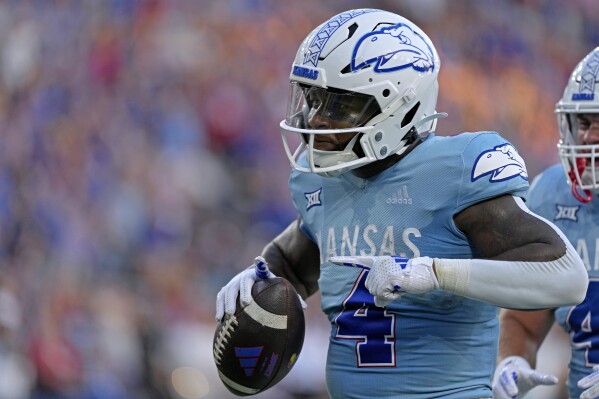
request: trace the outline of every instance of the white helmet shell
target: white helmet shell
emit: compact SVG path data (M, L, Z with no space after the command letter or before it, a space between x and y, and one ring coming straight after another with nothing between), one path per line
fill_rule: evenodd
M421 133L434 130L436 119L447 115L435 113L438 91L438 76L440 65L438 54L433 44L426 34L412 22L394 13L373 9L357 9L338 14L315 29L304 39L295 57L290 76L292 90L287 119L281 122L281 131L286 152L293 167L300 171L317 173L329 176L344 172L404 151L406 147L406 135L414 127ZM299 100L304 96L296 94L299 87L316 87L339 93L359 94L375 99L379 111L369 119L349 128L335 129L309 128L306 123L295 123L291 120L299 115L307 115L306 104ZM357 155L351 147L341 151L319 151L312 148L315 134L360 132L359 144L363 154ZM291 134L300 135L300 144L292 153L287 136ZM299 165L297 161L303 151L307 151L308 167Z

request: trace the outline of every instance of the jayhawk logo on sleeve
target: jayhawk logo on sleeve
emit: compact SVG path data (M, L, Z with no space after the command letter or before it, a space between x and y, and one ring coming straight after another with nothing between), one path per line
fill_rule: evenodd
M508 143L504 143L493 148L493 149L482 152L477 159L472 170L471 181L475 181L484 176L490 175L489 181L493 183L508 180L519 176L524 180L528 181L528 176L524 161L513 146Z
M351 66L352 72L373 64L374 72L390 72L410 67L419 72L424 72L434 69L434 57L431 49L423 38L408 25L401 23L372 32L363 36L357 43L352 55ZM385 53L381 54L381 49L388 49Z

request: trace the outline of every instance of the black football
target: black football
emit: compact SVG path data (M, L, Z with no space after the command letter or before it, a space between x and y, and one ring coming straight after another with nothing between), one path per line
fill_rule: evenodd
M304 314L296 289L285 279L277 277L256 281L252 287L253 302L242 309L238 300L236 313L232 316L226 315L216 329L213 341L213 355L220 379L231 392L239 396L245 396L257 394L273 386L286 376L296 362L303 345L305 330Z

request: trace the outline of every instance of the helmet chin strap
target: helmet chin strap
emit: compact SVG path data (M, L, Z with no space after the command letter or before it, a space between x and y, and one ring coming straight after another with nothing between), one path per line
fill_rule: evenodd
M568 175L572 183L571 188L572 193L575 198L579 201L583 203L589 203L592 198L592 192L586 189L581 191L584 191L585 197L581 194L578 188L578 181L577 176L581 176L586 167L587 160L582 158L577 158L576 163L577 175L574 171L572 167L568 173Z
M352 150L360 134L356 134L347 144L343 150L339 151L330 151L320 150L313 148L313 137L311 137L312 146L310 154L313 159L314 166L321 168L324 168L337 165L342 163L346 163L359 159L358 155ZM342 168L337 170L325 172L320 171L315 173L325 177L335 177L347 171L347 168Z
M325 168L351 162L360 158L354 151L354 146L361 134L356 134L347 144L343 150L339 151L331 151L319 150L314 148L314 134L310 137L308 145L311 149L309 150L308 157L312 170L319 175L326 177L334 177L346 172L349 168L342 168L327 172L315 170L317 168ZM447 113L434 113L423 118L412 127L417 128L433 121L431 132L435 128L437 120L448 116ZM402 150L406 150L405 146ZM402 151L397 154L401 154Z

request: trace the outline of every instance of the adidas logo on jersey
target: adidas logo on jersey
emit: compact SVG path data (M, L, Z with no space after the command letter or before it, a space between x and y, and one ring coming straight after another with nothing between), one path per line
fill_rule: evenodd
M411 205L413 201L412 202L412 198L408 195L407 185L404 185L396 192L390 197L385 201L389 204L398 204L402 205L404 204Z

